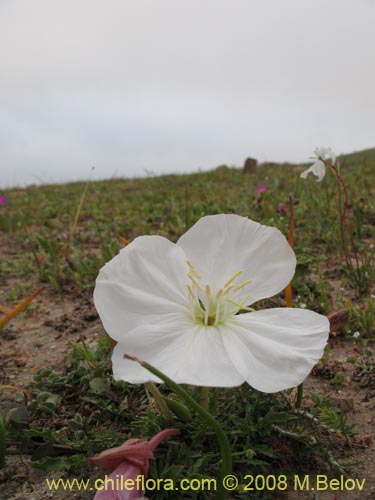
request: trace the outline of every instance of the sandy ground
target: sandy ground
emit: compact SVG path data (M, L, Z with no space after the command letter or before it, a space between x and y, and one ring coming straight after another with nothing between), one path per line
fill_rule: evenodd
M28 391L33 374L41 367L52 367L63 370L70 358L71 352L70 342L78 340L79 336L83 336L88 346L93 346L103 333L101 324L97 316L89 293L78 295L73 293L62 296L51 291L48 286L35 301L31 309L16 316L1 334L0 355L1 370L0 384L14 385ZM290 491L287 495L288 500L314 499L319 500L375 500L375 455L373 441L375 418L375 380L352 380L354 366L346 361L349 356L363 356L363 349L359 340L345 340L339 336L330 340L331 349L327 366L305 382L305 404L308 404L310 391L323 395L328 395L340 399L347 410L349 421L357 424L357 436L353 441L350 448L345 448L345 462L349 462L353 465L344 477L344 489L335 490L328 486L327 490L317 491L314 476L310 475L310 491ZM50 491L46 484L46 473L31 469L28 456L11 455L7 457L5 469L0 471L0 498L9 500L78 499L84 500L93 498L93 491ZM0 410L4 415L14 404L14 393L4 390L0 403ZM342 373L343 379L341 386L336 388L329 377L338 372ZM350 491L352 484L351 478L365 481L363 490L359 491L358 487ZM3 294L13 283L2 278L0 287ZM48 478L70 477L66 474L49 473ZM324 477L321 481L321 486L325 488ZM0 296L0 303L4 305L4 300ZM36 281L35 288L40 285Z

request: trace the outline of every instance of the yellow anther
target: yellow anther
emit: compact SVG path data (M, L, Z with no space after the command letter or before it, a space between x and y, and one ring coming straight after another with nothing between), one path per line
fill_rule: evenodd
M201 279L201 275L199 273L196 269L192 262L190 260L186 260L186 262L188 265L191 271L196 277L196 278Z
M252 283L253 280L249 279L250 280L247 280L235 287L233 290L235 292L239 290L249 284Z
M191 280L194 285L196 286L199 291L203 291L201 287L197 281L196 280L194 276L189 272L187 275Z
M236 273L224 284L224 288L227 288L242 272L242 270L241 270Z
M249 279L237 285L233 282L244 272L241 270L235 273L231 278L227 280L223 287L219 289L213 289L209 283L203 281L201 276L196 269L190 260L185 260L188 267L187 271L187 275L190 281L186 286L188 292L189 300L192 300L192 314L198 324L202 324L207 327L225 324L228 319L243 310L250 311L254 310L244 304L248 304L249 294L245 298L241 292L241 303L231 300L237 296L232 294L245 287L253 281ZM233 305L233 308L229 307L228 303Z
M193 290L190 284L187 284L186 286L190 296L194 299L196 298L194 294Z

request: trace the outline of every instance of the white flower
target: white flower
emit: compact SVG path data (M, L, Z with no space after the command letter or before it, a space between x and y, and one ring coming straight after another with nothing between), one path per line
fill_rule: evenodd
M266 392L274 392L295 386L302 382L322 355L328 337L329 325L327 318L311 311L294 308L277 308L237 314L250 304L278 293L284 289L294 274L296 262L295 254L280 231L275 228L264 226L242 217L232 214L203 217L174 244L165 238L158 236L142 236L137 238L100 270L94 293L95 304L107 332L118 342L112 356L114 378L134 383L161 381L138 364L124 358L125 353L137 356L153 365L178 383L206 386L229 387L239 385L245 381L257 389Z
M360 333L361 332L357 331L353 333L353 338L357 339L358 338L360 337Z
M301 178L305 179L309 173L313 173L317 177L319 182L324 178L326 170L325 162L330 162L333 166L336 160L336 156L331 148L326 148L322 147L314 149L314 156L311 158L315 161L308 169L301 173Z

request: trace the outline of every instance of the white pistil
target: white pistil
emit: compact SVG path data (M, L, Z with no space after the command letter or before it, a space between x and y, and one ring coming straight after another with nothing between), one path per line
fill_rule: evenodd
M246 295L240 303L237 302L228 298L226 301L236 306L237 307L230 311L230 315L234 315L242 309L243 309L247 306L244 306L249 297L249 295Z
M241 310L253 311L244 305L250 296L248 295L239 302L235 301L230 298L231 293L241 290L252 282L251 278L237 285L234 282L242 272L241 270L237 272L230 278L226 281L223 287L219 289L213 295L210 283L204 286L199 283L201 276L191 261L187 260L188 270L187 275L191 283L186 285L190 300L191 298L192 313L196 321L206 326L216 326L223 323L232 316L236 314ZM236 307L229 311L226 306L226 302L232 304Z
M208 326L206 325L208 325L209 315L209 309L208 305L205 309L204 325Z
M220 318L220 301L218 301L216 305L215 317L214 326L217 326L218 323Z

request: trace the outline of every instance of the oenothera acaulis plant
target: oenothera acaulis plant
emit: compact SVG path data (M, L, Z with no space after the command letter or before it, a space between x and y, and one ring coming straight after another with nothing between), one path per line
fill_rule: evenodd
M326 168L333 172L337 183L339 220L340 236L341 244L346 266L349 272L349 276L354 285L360 293L368 290L368 279L366 275L371 264L374 255L374 251L368 256L360 253L354 237L352 228L348 222L347 217L349 205L349 197L347 188L340 170L340 165L332 149L323 147L315 149L313 158L314 162L308 169L301 173L301 178L306 179L309 173L314 174L319 182L323 180L326 174Z
M310 310L295 308L279 308L255 310L252 304L281 292L291 280L295 271L296 259L293 249L279 230L233 214L203 217L174 243L161 236L140 236L128 245L99 271L94 294L94 301L106 331L117 342L112 357L114 378L132 383L167 382L197 412L197 404L176 389L178 383L203 387L234 387L246 382L259 391L270 393L284 390L301 384L322 354L328 338L329 324L327 318ZM227 475L231 462L227 439L222 435L218 425L204 408L200 415L208 421L218 435ZM225 498L225 491L218 491L218 498ZM141 359L137 364L133 358Z

